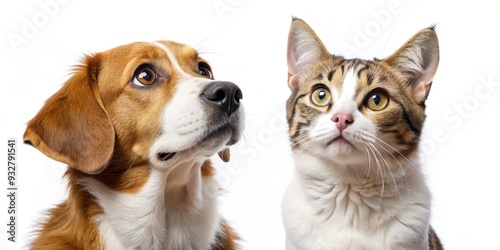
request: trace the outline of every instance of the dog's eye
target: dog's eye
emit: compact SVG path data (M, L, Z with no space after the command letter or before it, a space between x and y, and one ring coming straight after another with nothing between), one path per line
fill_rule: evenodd
M207 63L203 62L199 62L198 65L199 74L208 77L209 79L213 79L213 76L210 67Z
M147 65L139 67L135 72L134 75L133 83L138 86L146 86L151 85L155 83L157 79L157 75L155 71L148 65Z

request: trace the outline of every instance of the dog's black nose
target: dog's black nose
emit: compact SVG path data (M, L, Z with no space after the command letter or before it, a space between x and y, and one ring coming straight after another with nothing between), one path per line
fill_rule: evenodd
M240 99L242 99L242 93L239 87L235 84L231 82L219 81L214 82L206 86L202 93L202 98L208 102L216 105L224 112L228 115L230 115L236 111L239 107L240 103Z

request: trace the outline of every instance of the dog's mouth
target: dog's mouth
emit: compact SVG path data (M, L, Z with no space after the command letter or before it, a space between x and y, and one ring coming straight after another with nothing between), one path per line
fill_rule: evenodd
M197 127L188 133L183 134L180 137L178 134L174 134L167 139L164 134L158 142L164 145L155 148L155 154L153 157L159 162L171 162L182 155L187 155L187 157L208 157L218 152L224 147L232 146L239 141L243 127L242 125L243 119L240 114L234 114L230 117L222 116L217 116L214 118L209 117L208 122L204 123L203 128Z
M161 152L163 153L158 153L158 155L157 156L159 161L167 161L174 157L177 154L174 152L167 152L169 153Z
M226 141L223 145L228 146L235 144L239 138L239 133L234 131L237 129L229 124L216 129L208 133L207 133L199 139L195 147L202 147L200 148L206 147L219 149L222 145L221 142ZM178 154L180 151L175 152L159 152L156 156L158 160L164 162L168 161Z

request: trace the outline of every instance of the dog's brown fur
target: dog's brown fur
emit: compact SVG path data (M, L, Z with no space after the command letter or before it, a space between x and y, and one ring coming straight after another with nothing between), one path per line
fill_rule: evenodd
M149 43L134 43L86 57L82 65L75 68L75 72L62 88L49 99L40 111L28 124L24 137L25 142L32 145L51 158L69 164L66 175L69 187L68 199L49 212L48 218L42 225L38 236L32 245L32 249L103 249L102 241L93 218L102 211L95 199L79 182L84 178L94 178L116 192L135 194L145 185L151 171L149 164L149 149L161 131L160 117L162 111L173 96L178 74L166 60L165 52ZM137 91L130 83L130 78L136 67L145 62L164 65L160 82L163 86L152 91ZM173 42L162 42L166 46L171 48L184 71L197 76L196 67L202 60L193 48ZM223 232L217 235L217 249L237 249L238 236L226 222L222 219L221 226ZM201 167L202 177L211 178L215 171L210 162L206 161Z

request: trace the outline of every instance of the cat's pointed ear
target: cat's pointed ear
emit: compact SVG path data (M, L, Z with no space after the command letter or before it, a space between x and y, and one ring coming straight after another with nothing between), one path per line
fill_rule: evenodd
M439 48L438 39L433 27L429 28L423 29L406 42L401 48L385 60L389 65L397 70L397 71L412 88L413 95L417 101L422 102L426 99L430 91L431 85L439 63Z
M297 84L298 79L297 75L304 71L305 68L316 61L329 58L330 54L320 39L308 24L301 19L293 18L289 33L287 51L288 75L288 84L291 89Z

